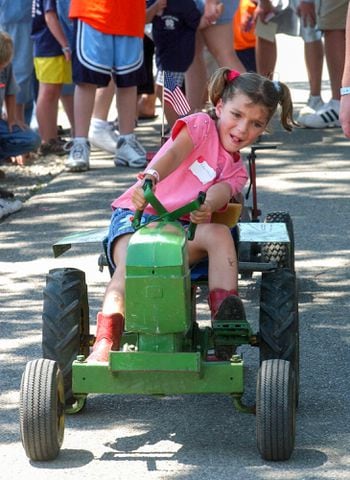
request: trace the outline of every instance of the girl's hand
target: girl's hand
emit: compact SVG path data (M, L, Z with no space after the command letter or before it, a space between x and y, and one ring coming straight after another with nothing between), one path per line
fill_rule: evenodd
M137 186L133 191L131 199L134 206L136 210L142 210L146 207L147 203L144 196L144 192L141 186Z
M190 218L191 222L198 224L205 223L210 223L212 214L213 213L212 208L210 203L206 200L200 207L199 209L194 211L190 213Z
M138 185L134 190L131 199L135 207L135 209L140 210L145 210L143 209L147 206L147 202L145 199L143 187L145 180L151 180L152 182L152 190L154 193L155 189L156 181L154 175L152 175L145 173L142 172L137 175L138 179L142 181L141 185Z

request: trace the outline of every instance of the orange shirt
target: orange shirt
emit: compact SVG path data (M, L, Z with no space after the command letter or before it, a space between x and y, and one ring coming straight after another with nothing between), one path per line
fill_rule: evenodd
M249 30L245 31L242 24L246 22L248 18L251 18L253 14L256 7L256 4L250 0L240 0L239 7L238 7L234 16L232 25L233 31L233 46L235 50L242 50L255 47L256 40L255 29L254 23Z
M146 4L145 0L71 0L69 15L70 18L76 18L86 23L95 29L105 34L130 36L143 38L144 32L146 9Z

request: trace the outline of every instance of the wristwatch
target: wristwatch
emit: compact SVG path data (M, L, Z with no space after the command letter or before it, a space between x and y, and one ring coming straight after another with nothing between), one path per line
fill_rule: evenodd
M145 174L146 175L150 175L154 177L155 179L155 183L158 183L160 181L160 177L158 171L154 169L151 168L144 172Z
M341 96L348 95L350 94L350 87L343 87L341 88L340 89L340 94Z

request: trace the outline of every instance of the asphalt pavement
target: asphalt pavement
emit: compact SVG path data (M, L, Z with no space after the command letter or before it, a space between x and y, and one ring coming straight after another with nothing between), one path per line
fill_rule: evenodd
M349 241L350 209L349 195L350 169L350 143L339 129L319 130L296 129L290 134L282 131L274 121L274 130L262 138L262 143L277 145L277 149L258 151L257 167L259 204L263 218L269 211L288 210L294 225L300 320L300 356L301 378L295 451L289 461L273 463L262 460L256 450L255 416L236 412L228 395L195 395L166 397L91 395L83 412L66 418L65 438L59 458L51 462L32 463L26 457L20 441L18 402L21 376L27 361L41 357L42 294L48 269L69 266L86 271L92 326L100 305L109 272L98 272L97 260L100 250L95 244L76 247L54 260L51 245L67 234L108 226L111 201L134 181L137 171L115 166L112 157L97 150L93 151L90 171L83 173L64 173L55 178L45 189L26 202L23 209L0 223L0 419L0 455L1 477L11 480L34 475L37 480L66 479L156 479L319 480L350 479L349 350L350 339L349 330L350 254ZM294 52L294 66L290 55L284 55L280 62L280 79L289 83L297 112L307 99L307 84L300 43L288 39L283 52ZM136 132L147 150L156 150L160 143L161 115L155 121L141 122ZM254 324L258 308L259 278L242 281L242 294L249 320ZM244 357L247 367L245 401L254 402L257 361L257 353L247 350ZM329 85L325 75L324 96L329 95ZM198 307L201 313L207 310L204 302Z

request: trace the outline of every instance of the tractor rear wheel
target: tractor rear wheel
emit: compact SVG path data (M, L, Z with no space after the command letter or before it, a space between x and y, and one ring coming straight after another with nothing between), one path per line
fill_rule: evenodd
M87 290L84 271L71 268L51 269L46 279L46 286L44 290L42 341L42 349L43 357L57 362L64 378L65 398L66 407L76 403L72 390L72 364L78 354L83 354L86 358L89 354L89 312Z
M285 223L288 234L289 235L290 243L275 242L263 243L261 247L262 262L276 262L277 266L281 268L288 268L294 272L295 270L294 236L293 224L289 213L285 212L272 212L268 213L264 221L266 223Z
M290 362L279 359L275 359L262 362L258 375L256 397L256 411L257 443L258 449L261 455L264 460L281 461L289 459L293 451L295 442L296 404L295 378L293 369Z
M58 455L63 441L64 433L64 391L63 378L56 362L46 359L39 359L27 363L25 370L22 376L20 391L20 430L22 443L27 456L34 461L45 461L54 459Z
M296 279L296 275L288 269L276 269L278 270L263 273L261 281L260 298L259 332L260 348L260 364L265 360L274 359L281 359L289 361L294 371L296 384L296 396L298 404L299 386L299 330L298 307Z

